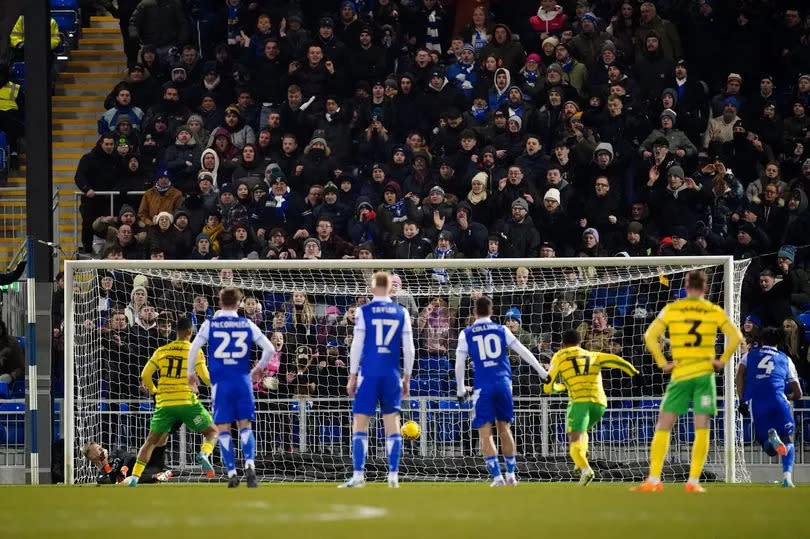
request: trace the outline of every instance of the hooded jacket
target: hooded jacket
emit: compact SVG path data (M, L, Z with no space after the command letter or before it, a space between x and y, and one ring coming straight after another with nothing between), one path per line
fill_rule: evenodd
M101 147L102 138L99 138L94 148L88 153L82 156L78 164L74 178L76 186L84 193L90 190L99 191L118 190L118 166L119 158L115 151L108 155Z
M164 157L167 169L173 174L173 181L184 190L191 188L196 182L197 163L200 163L201 151L192 135L186 144L182 144L178 138L175 139L175 143L167 149Z
M502 68L498 68L495 72L495 76L493 79L493 84L488 93L488 102L489 110L494 111L504 104L508 101L508 93L511 86L511 75L508 69ZM495 82L499 73L505 73L506 77L506 83L503 89L498 89L498 88Z

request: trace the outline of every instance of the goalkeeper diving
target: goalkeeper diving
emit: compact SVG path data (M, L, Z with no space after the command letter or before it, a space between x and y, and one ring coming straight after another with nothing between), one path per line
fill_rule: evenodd
M607 400L602 381L601 370L605 368L616 368L633 377L639 373L632 364L618 356L613 354L590 351L580 347L580 334L575 330L566 330L562 337L562 347L552 358L549 374L549 382L544 385L544 392L550 393L560 390L567 390L569 394L566 423L566 430L569 442L569 454L580 473L579 485L586 486L593 481L595 474L587 459L588 433L601 419L607 407ZM560 376L564 387L553 382Z
M156 410L151 420L149 433L146 440L140 449L129 482L129 486L137 486L140 478L155 448L164 445L175 423L183 422L190 431L203 433L204 439L197 459L208 478L216 477L209 458L217 441L217 431L213 424L212 417L199 401L195 392L187 383L187 360L193 328L191 320L187 318L181 318L177 323L177 340L157 349L144 368L141 375L143 384L156 398ZM210 379L202 351L199 351L196 372L203 382L210 386ZM156 387L153 380L155 373L160 377Z

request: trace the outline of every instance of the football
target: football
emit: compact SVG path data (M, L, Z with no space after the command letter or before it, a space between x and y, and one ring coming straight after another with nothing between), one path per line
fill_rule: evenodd
M401 433L404 439L409 440L415 440L419 438L421 430L419 424L416 422L411 420L404 423L401 428Z

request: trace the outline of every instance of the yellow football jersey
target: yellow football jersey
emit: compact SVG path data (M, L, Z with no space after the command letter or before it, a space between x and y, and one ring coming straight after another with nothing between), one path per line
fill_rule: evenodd
M549 375L553 383L559 375L568 392L571 402L592 402L607 406L607 400L602 383L601 368L617 368L632 376L639 372L631 364L617 355L586 350L578 346L572 346L561 349L555 353L552 359ZM552 384L546 384L547 389Z
M194 404L198 402L197 395L190 389L187 379L187 360L191 344L190 342L178 340L158 348L143 369L141 376L143 383L152 394L156 395L156 406L172 406ZM204 384L210 385L210 379L203 352L199 351L196 367L196 372ZM153 376L156 371L159 377L157 388L154 384Z
M729 319L722 308L705 299L686 297L667 305L650 325L645 334L645 341L657 364L662 367L666 364L666 359L661 350L659 338L666 330L670 342L671 356L674 366L671 375L671 381L681 381L712 373L714 369L712 363L716 356L716 341L718 331L725 331L730 334L735 334L742 340L740 332ZM730 350L721 359L728 360L738 344L732 337Z

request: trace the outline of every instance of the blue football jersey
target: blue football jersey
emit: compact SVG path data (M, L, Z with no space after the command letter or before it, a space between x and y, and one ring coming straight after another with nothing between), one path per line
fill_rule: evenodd
M497 382L505 380L511 381L512 372L508 354L508 349L511 342L507 342L507 329L501 325L488 320L479 320L464 330L460 338L466 346L466 352L472 360L474 372L474 387L479 388Z
M401 354L404 330L411 326L405 322L408 314L405 308L395 302L376 299L360 307L357 311L355 326L355 338L359 329L363 331L362 353L359 373L364 377L400 376L401 366Z
M211 320L205 321L199 331L198 336L208 342L208 366L212 382L244 377L249 374L253 357L252 352L253 346L263 335L261 331L253 322L230 311L218 311Z
M746 373L743 400L772 400L776 398L785 399L785 388L788 383L798 379L795 367L788 356L774 347L768 346L753 348L742 358L741 363L746 365Z

